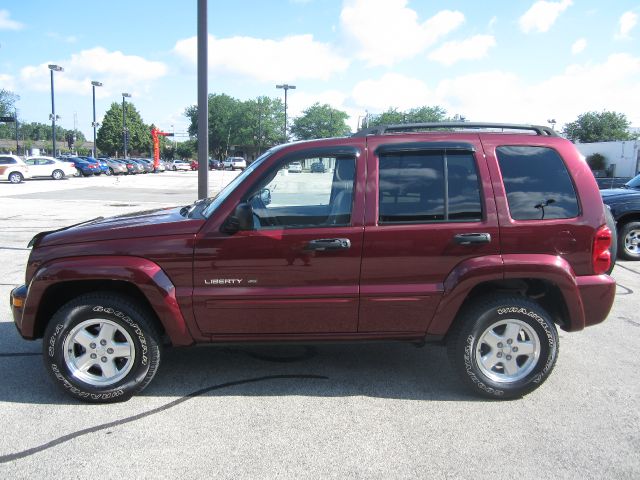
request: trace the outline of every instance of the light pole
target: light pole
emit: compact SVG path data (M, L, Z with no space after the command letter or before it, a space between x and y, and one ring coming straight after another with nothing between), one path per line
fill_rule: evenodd
M99 125L96 122L96 118L95 95L95 86L100 87L104 85L100 82L96 81L91 81L93 98L93 119L92 123L93 131L93 158L97 158L96 135L96 127Z
M127 156L127 148L128 138L126 125L125 106L125 98L131 98L131 94L127 93L122 93L122 106L123 134L123 141L124 157L126 160Z
M296 85L283 84L281 85L276 85L276 88L280 89L284 89L285 94L284 109L284 138L286 144L288 138L287 133L287 93L289 89L296 89Z
M51 96L52 112L50 116L52 123L52 135L53 153L53 157L57 156L56 155L56 116L55 112L54 89L54 78L53 71L61 72L65 70L57 65L51 64L47 66L50 70L51 77Z

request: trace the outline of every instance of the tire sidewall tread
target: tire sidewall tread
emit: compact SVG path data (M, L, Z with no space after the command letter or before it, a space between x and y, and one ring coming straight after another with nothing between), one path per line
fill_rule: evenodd
M155 375L160 363L161 351L160 335L152 322L147 319L150 315L125 296L107 293L94 293L81 296L67 303L56 312L47 326L43 340L43 357L46 369L59 387L72 396L85 402L106 403L125 401L146 387ZM136 347L136 357L131 371L121 380L115 384L104 388L92 386L72 377L64 360L63 345L72 328L93 315L114 321L127 330Z
M546 380L553 369L559 353L559 342L556 328L547 312L538 304L524 297L510 295L496 295L479 302L475 302L461 312L449 336L447 347L450 362L468 387L484 397L499 399L519 398L536 389ZM540 356L537 365L525 378L507 385L489 378L477 367L475 357L479 336L491 325L499 320L516 319L529 324L537 333L540 343Z

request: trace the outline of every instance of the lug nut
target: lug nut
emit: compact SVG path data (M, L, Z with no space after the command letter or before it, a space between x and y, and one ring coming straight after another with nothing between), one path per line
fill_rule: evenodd
M507 344L511 345L513 342L513 340L512 339L508 339L507 342Z
M96 348L96 344L95 343L91 343L90 346L91 349L95 349Z
M501 342L500 341L497 345L498 348L503 348L503 343Z
M114 353L114 349L112 348L108 348L107 351L108 354L112 354Z
M496 356L499 358L503 357L502 356L502 352L498 352Z
M513 352L517 352L518 351L518 347L513 347L512 350Z
M100 342L101 345L104 346L108 343L107 342L105 339L102 339Z
M101 361L104 363L108 362L107 361L107 357L103 357L105 356L101 357Z
M96 359L97 357L97 355L95 353L91 353L93 354L90 354L90 358L92 359Z
M512 358L512 356L510 355L506 355L506 358L509 362Z

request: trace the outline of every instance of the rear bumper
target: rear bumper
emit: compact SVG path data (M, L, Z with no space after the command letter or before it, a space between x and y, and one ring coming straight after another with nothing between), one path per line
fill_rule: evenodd
M26 284L21 286L14 288L10 293L10 306L14 322L15 325L22 337L22 327L24 308L28 291Z
M576 277L576 282L581 299L584 313L584 326L586 327L603 322L607 317L613 305L616 289L616 283L614 279L608 275L595 275L593 276L584 276Z

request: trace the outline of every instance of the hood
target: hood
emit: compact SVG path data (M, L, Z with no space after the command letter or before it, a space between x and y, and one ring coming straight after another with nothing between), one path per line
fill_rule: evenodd
M57 230L37 234L30 243L34 247L107 240L174 235L195 234L204 223L204 219L188 218L180 214L183 207L173 207L132 213L106 218L101 217Z
M613 189L606 189L600 190L601 195L604 199L608 199L623 200L627 198L640 198L640 191L635 189L625 188L617 188Z

